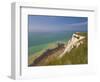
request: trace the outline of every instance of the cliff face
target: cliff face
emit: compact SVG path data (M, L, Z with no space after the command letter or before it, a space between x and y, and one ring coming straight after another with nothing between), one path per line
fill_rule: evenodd
M59 58L63 57L65 53L69 53L74 47L78 48L79 46L79 45L83 44L83 42L85 38L86 37L79 34L80 33L76 33L74 34L73 34L71 39L68 41L67 45L65 45L65 49L63 53L59 56Z
M70 57L73 56L73 54L72 54L69 53L73 52L73 49L75 49L79 50L80 53L75 53L78 51L74 51L74 55L75 56L74 59L76 57L81 60L82 55L83 56L84 60L83 58L82 60L84 64L85 59L87 63L87 49L84 51L83 46L81 47L79 46L83 44L84 46L84 43L87 43L83 41L86 40L86 35L84 36L83 37L82 33L76 32L78 33L74 33L71 38L67 43L68 44L59 44L58 47L57 47L53 49L49 49L40 56L34 60L32 64L29 66L37 66L50 65L67 64L72 63L73 59L73 58ZM82 52L84 54L81 55ZM71 54L70 55L71 56L67 56L68 55ZM86 45L85 45L86 47L88 46ZM85 51L86 53L84 53ZM66 55L67 57L65 57ZM68 59L69 58L71 59ZM75 60L76 62L76 59ZM61 63L62 62L64 63Z

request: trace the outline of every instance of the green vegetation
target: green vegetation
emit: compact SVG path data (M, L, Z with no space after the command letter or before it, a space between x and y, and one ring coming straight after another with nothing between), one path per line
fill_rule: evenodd
M29 48L28 53L29 51L28 56L29 56L28 59L28 64L31 64L35 59L41 55L42 55L42 53L46 51L46 50L51 48L51 49L56 47L56 45L57 47L56 42L52 42L54 43L43 44L36 46L32 46L34 47ZM34 52L36 53L33 53Z
M34 63L33 62L34 60L45 52L46 50L56 48L54 47L58 47L57 46L58 41L54 42L45 44L43 44L36 46L30 47L28 50L28 64ZM65 44L66 40L64 40L60 42L64 42Z
M88 56L87 49L88 51L87 47L88 49L87 43L87 39L86 37L83 44L81 44L78 48L74 48L70 51L72 52L67 53L60 59L55 58L53 62L52 60L48 65L60 65L73 64L87 64L88 62ZM86 33L82 33L82 35L87 36L87 34Z
M57 65L61 64L59 65L70 64L87 64L88 63L87 58L88 60L87 53L87 48L86 44L83 44L81 45L77 48L73 48L71 52L70 53L66 53L61 59L55 59L55 60L50 62L48 65Z
M78 32L80 33L76 33L76 34L87 37L87 33L85 32Z
M81 44L78 48L76 47L73 48L70 52L65 54L62 58L59 59L57 54L61 53L61 51L60 50L51 56L49 56L45 59L40 62L39 63L40 66L44 65L48 66L46 65L61 65L76 64L87 64L88 62L88 52L87 54L88 50L88 45L87 41L88 43L87 39L88 41L87 37L87 33L83 32L82 33L78 33L78 34L86 37L87 38L83 39L83 44ZM58 46L54 43L50 43L50 44L42 46L42 45L39 46L34 48L38 49L36 48L40 49L38 47L44 47L45 49L41 50L38 52L34 54L29 56L28 63L29 65L37 58L45 51L46 51L46 49L50 49L51 47L51 49L55 47L56 46ZM33 51L33 48L32 49Z

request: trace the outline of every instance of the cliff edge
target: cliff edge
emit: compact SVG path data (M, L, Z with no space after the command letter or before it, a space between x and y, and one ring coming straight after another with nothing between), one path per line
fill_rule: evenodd
M60 65L67 64L76 64L80 63L80 64L84 63L83 64L87 63L87 33L86 33L77 32L73 34L71 38L66 44L60 43L56 44L59 45L55 48L51 49L49 49L46 51L41 55L33 61L33 63L28 66L37 66L52 65L58 65L62 64Z

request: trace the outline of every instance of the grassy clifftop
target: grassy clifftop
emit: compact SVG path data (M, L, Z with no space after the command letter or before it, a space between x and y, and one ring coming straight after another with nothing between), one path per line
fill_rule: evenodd
M55 60L50 62L48 65L60 65L73 64L87 64L88 62L88 52L87 54L88 50L87 46L88 48L87 42L87 33L80 33L80 35L85 36L86 36L85 40L84 38L84 43L82 44L77 48L76 47L71 50L70 52L65 54L61 59L55 59Z
M86 44L88 43L85 43L81 45L77 48L74 48L70 51L72 52L67 53L60 59L55 59L55 60L50 62L48 65L57 65L61 64L59 65L70 64L87 64L88 62L87 49L87 45Z
M50 65L61 65L76 64L87 64L88 62L88 52L87 54L88 50L88 46L87 39L88 41L87 37L87 33L82 33L84 32L80 33L78 32L74 34L86 37L82 39L81 39L82 40L82 44L79 45L78 47L72 44L70 47L74 46L73 47L73 49L72 47L70 52L65 52L63 56L60 58L59 57L64 51L65 50L65 46L63 45L61 45L57 47L52 49L47 49L49 50L45 52L34 60L32 64L29 65L32 66L43 66L47 65L45 66ZM77 43L80 43L79 41L80 41L79 37L78 39L77 37L79 36L74 36L70 39L70 43L67 44L73 43L73 39L76 40L77 39ZM76 42L75 43L76 45Z

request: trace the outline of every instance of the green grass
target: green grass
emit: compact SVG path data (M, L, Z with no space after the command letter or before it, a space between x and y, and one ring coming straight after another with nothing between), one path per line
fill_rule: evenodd
M28 64L30 64L38 57L44 53L47 49L51 49L57 47L57 42L53 42L51 43L43 44L31 47L28 49ZM66 40L63 40L63 42L66 42Z
M49 59L48 60L49 62L48 65L61 65L76 64L87 64L88 62L88 52L87 54L88 50L88 45L87 41L88 43L87 39L88 41L87 37L87 33L83 32L79 34L86 37L84 40L84 43L82 44L77 48L73 48L70 52L65 54L61 59L59 59L56 57L52 60L54 61L49 61ZM29 58L28 63L31 64L34 60L35 59L41 55L46 49L55 47L56 46L55 43L51 43L53 44L48 44L48 46L46 45L41 45L37 47L35 47L35 48L39 49L39 47L45 47L45 49L41 50L33 55L30 55ZM34 48L34 46L31 50L36 50ZM41 65L42 67L42 64Z
M61 65L74 64L87 64L88 62L88 55L87 51L88 53L87 49L88 50L87 46L88 48L87 43L87 39L86 37L83 44L82 44L77 48L73 48L70 53L67 53L60 59L55 58L53 62L52 60L48 65ZM87 33L82 33L82 36L84 34L85 37L87 35L85 34Z
M29 51L28 56L28 64L30 64L38 57L43 54L43 51L44 53L47 49L54 48L57 46L56 43L57 42L52 42L54 43L43 44L36 46L32 46L34 47L29 48L28 53ZM34 52L35 52L35 53L34 54Z
M80 32L79 35L87 37L87 33L85 32ZM77 33L76 32L76 34L77 34Z

